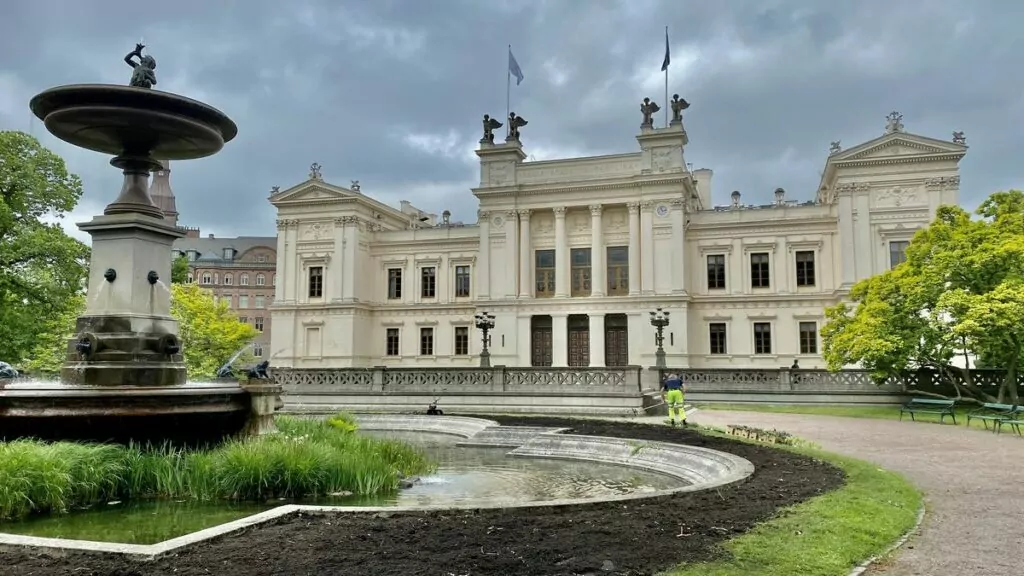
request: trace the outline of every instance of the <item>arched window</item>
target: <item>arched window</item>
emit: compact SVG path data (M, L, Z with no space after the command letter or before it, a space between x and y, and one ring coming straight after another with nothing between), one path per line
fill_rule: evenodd
M259 286L265 286L265 275L261 273L256 275L256 285Z
M246 273L244 273L240 275L240 283L238 283L242 286L248 286L249 284L249 275Z
M210 273L205 271L202 275L202 284L204 285L208 285L212 284L212 277Z
M224 275L224 285L225 285L229 286L233 284L233 275L229 273Z

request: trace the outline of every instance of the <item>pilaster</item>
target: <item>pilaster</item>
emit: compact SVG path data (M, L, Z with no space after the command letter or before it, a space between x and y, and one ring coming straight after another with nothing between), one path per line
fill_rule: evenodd
M287 250L287 240L286 236L287 224L287 220L280 219L276 221L277 233L277 258L278 266L284 271L287 261L290 257ZM278 281L275 286L275 301L280 302L284 301L284 291L285 281Z
M566 367L568 360L568 336L567 313L552 313L552 367Z
M605 337L604 314L594 313L589 314L589 355L591 367L604 367L606 362L605 353Z
M477 300L490 300L490 213L486 211L478 211L479 241L478 258L476 266L476 280L475 295Z
M567 297L570 293L568 282L569 272L569 257L568 241L566 229L566 207L562 206L553 208L555 218L556 268L555 281L555 297ZM563 327L565 323L565 319L563 316ZM567 351L563 350L563 356ZM564 360L563 363L558 365L565 365Z
M591 264L592 286L592 297L603 297L606 293L607 286L606 273L607 269L606 262L606 252L604 247L602 213L603 207L598 204L588 206L592 217L591 228L592 235L591 244ZM594 358L592 350L591 358Z
M841 264L841 288L849 289L856 281L855 239L854 234L852 185L839 185L836 191L838 195L838 221L839 243L839 257Z
M654 203L651 201L643 201L640 206L640 224L642 233L641 246L640 250L641 254L641 294L646 295L652 295L655 293L654 278L654 242L653 219L653 207Z
M533 293L531 277L532 276L531 257L532 251L530 221L531 210L526 209L518 210L520 229L519 264L520 269L519 278L519 298L526 298L532 297Z
M518 231L517 214L515 210L507 210L504 214L505 222L506 242L504 263L505 261L505 289L504 294L507 299L515 299L518 292L517 276L518 240Z
M345 270L342 274L342 289L341 291L342 299L348 301L353 301L357 300L356 287L355 280L356 276L356 272L359 268L357 260L358 255L357 251L359 239L359 222L356 217L350 216L342 219L344 224L344 264Z
M639 295L641 291L640 257L640 204L637 202L630 202L626 204L628 212L629 222L629 242L628 247L629 257L629 295L634 296Z
M672 294L685 294L687 290L685 267L686 250L685 229L685 201L682 197L672 200L672 244L673 248L671 252L672 288Z
M344 218L335 218L332 223L332 230L334 245L334 266L329 272L326 284L327 294L327 299L331 301L337 301L342 299L344 294L343 283L345 278L348 274L346 270L353 267L345 249L345 227Z

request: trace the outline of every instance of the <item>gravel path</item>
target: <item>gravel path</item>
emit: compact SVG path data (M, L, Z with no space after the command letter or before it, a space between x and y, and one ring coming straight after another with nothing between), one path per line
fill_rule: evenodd
M951 425L809 415L701 410L690 416L695 423L719 426L733 424L783 430L816 443L826 450L874 462L887 469L902 473L925 492L927 513L920 533L913 536L888 565L871 568L869 574L892 576L958 576L974 574L1019 574L1024 553L1024 439L1010 432L998 435Z

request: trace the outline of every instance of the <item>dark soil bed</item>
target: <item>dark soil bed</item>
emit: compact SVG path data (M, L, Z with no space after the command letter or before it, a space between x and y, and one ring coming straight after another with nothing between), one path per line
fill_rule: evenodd
M202 575L235 576L288 575L519 576L602 574L637 575L652 574L686 561L710 560L722 554L718 545L772 516L778 509L842 486L843 472L824 462L778 450L700 435L691 430L609 421L487 416L506 425L570 427L573 433L691 444L731 452L751 460L757 471L745 482L722 489L621 503L600 503L560 508L531 508L376 515L306 515L289 517L238 534L199 544L147 564L106 555L74 553L60 557L23 552L0 552L1 573L11 576L167 575L182 576Z

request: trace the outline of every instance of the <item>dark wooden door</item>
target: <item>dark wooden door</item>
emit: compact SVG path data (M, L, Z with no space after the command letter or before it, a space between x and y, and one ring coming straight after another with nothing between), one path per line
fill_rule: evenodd
M531 365L542 367L552 366L552 332L551 328L535 327L532 331L531 342L532 340L531 361Z
M610 314L605 316L605 365L610 367L625 366L629 365L628 348L628 321L626 315L622 314Z
M590 362L590 353L589 346L590 342L589 325L589 318L585 315L573 315L568 317L568 366L573 367L588 367Z

